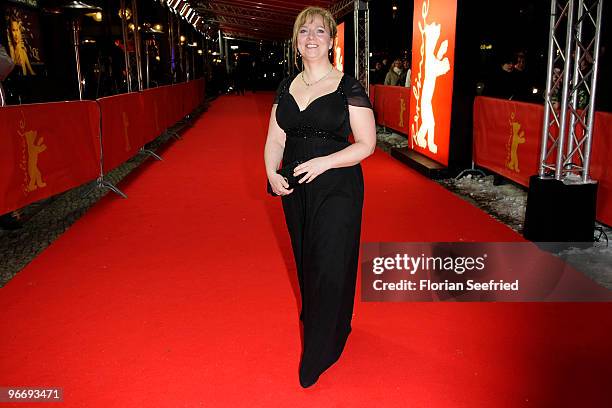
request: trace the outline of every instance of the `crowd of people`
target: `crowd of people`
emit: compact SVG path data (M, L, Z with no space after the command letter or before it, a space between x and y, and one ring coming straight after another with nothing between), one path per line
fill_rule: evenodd
M527 67L527 60L525 52L520 51L513 54L507 53L503 54L499 57L498 62L492 72L484 78L484 82L483 95L504 99L508 99L522 101L534 101L538 96L539 90L535 85L535 80L531 72Z
M375 84L393 86L399 86L410 87L411 65L409 60L405 59L394 59L392 64L389 66L389 58L383 58L382 61L375 62L374 67L370 74L370 84Z
M536 85L535 77L532 71L527 69L526 52L520 51L515 53L505 53L498 58L498 63L491 69L478 69L482 73L477 75L477 80L483 84L482 89L476 92L488 96L530 102L541 101L543 97L540 90ZM389 63L390 59L385 57L381 60L374 62L373 67L370 72L370 84L378 85L411 87L411 60L396 58Z

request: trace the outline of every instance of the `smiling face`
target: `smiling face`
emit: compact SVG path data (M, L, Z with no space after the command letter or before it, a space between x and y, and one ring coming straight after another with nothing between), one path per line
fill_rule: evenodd
M304 58L312 61L323 58L327 58L328 53L332 49L337 30L336 22L331 14L328 10L318 7L311 6L304 9L297 17L294 26L292 41L294 50L294 62L298 67L297 60L298 52Z
M322 16L316 15L309 21L302 25L298 31L297 40L298 49L303 58L316 60L323 57L326 57L329 51L333 46L333 40L330 34L329 28L325 27Z

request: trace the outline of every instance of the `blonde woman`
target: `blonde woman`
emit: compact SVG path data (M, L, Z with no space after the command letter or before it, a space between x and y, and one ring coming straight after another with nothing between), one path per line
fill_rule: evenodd
M9 23L9 34L10 39L9 43L10 55L15 64L20 67L24 76L29 75L36 75L30 63L28 53L23 38L23 29L21 21L12 19Z
M299 370L299 381L303 388L314 384L322 373L339 359L351 330L351 325L358 261L364 186L360 162L374 152L376 140L375 123L370 101L361 84L355 79L335 69L330 62L336 31L336 23L329 11L318 7L308 7L298 15L294 24L293 37L294 55L302 59L303 71L283 80L278 89L271 113L264 155L266 170L271 191L281 197L286 222L291 239L302 299L300 316L304 329L304 345ZM286 178L277 172L282 161L283 169L294 169ZM353 133L354 143L349 143L348 136ZM295 180L295 186L288 185Z

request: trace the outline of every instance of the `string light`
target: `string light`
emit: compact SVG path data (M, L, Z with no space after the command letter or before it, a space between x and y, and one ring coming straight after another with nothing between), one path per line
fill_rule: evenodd
M170 10L185 20L197 30L197 31L202 32L203 19L195 8L191 6L191 2L184 0L168 0L167 4Z

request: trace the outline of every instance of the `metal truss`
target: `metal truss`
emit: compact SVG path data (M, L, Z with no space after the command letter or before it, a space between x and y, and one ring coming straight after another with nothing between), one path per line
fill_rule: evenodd
M210 0L195 2L195 9L205 16L209 16L211 22L218 23L225 36L272 40L280 40L290 36L294 19L297 13L308 4L296 1L266 0L259 2L251 0ZM341 0L333 2L321 1L311 1L312 4L327 7L337 20L353 11L355 22L355 77L359 79L367 91L369 83L369 13L367 0ZM288 72L292 70L291 45L289 41L285 48L286 60L290 62L286 66Z
M359 80L369 94L369 17L368 0L354 0L354 22L355 56L355 78Z
M210 0L196 2L195 9L208 16L222 27L224 34L240 37L271 40L281 40L290 36L294 19L297 14L306 5L296 1L268 0L260 2L248 0ZM317 0L314 4L326 7L330 2Z
M220 15L242 19L256 19L261 22L266 21L276 23L292 24L291 14L271 11L249 7L245 7L237 6L216 1L210 1L208 2L199 2L196 7L199 11L212 13L218 16Z
M551 0L551 8L548 61L548 69L545 98L539 173L540 178L553 178L574 184L582 184L592 182L589 177L589 170L595 109L595 95L597 79L597 66L599 58L600 38L603 0Z
M243 28L244 29L255 29L259 30L264 29L277 31L280 30L286 31L290 26L279 21L273 22L267 21L264 26L261 21L254 20L249 18L240 18L236 17L217 14L215 19L222 25L231 25Z
M338 19L349 13L354 10L355 4L355 0L339 0L333 4L329 7L329 11L333 14L336 19Z
M277 40L286 36L291 29L291 23L292 19L283 14L261 10L250 7L242 7L215 1L201 2L196 5L196 9L211 18L209 21L216 23L221 27L224 34L229 36L256 39Z

